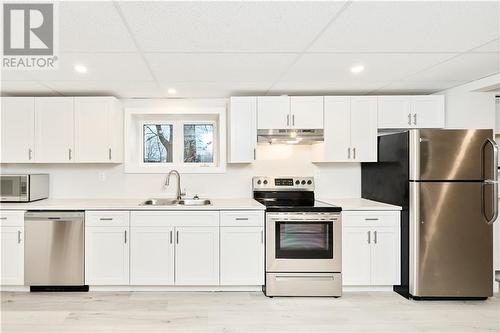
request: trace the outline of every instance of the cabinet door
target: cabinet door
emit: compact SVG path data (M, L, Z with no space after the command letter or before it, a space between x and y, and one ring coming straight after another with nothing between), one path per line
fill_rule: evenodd
M377 125L377 101L376 97L351 97L351 120L350 124L351 134L351 155L352 159L358 162L377 162L377 134L378 130Z
M352 161L352 155L349 154L349 150L351 145L350 138L350 129L351 125L350 114L350 99L346 96L325 96L325 122L324 145L325 162L339 162Z
M378 128L386 129L410 128L414 127L413 122L411 102L411 96L378 96Z
M323 129L323 96L292 96L290 99L291 121L291 127L301 129Z
M0 285L24 285L24 227L0 227L0 241L1 251L0 255L1 259L0 268Z
M130 252L130 283L133 285L174 285L174 251L173 238L174 228L168 227L131 227Z
M433 95L431 96L413 96L412 101L413 125L418 128L445 128L445 122L444 96L438 95Z
M343 226L342 239L342 265L343 285L370 285L371 281L371 248L370 229L365 227L355 227Z
M175 285L219 285L219 227L178 227L174 229L176 234L175 255Z
M129 244L128 240L129 236L127 227L87 227L85 235L85 280L87 285L129 285Z
M255 152L257 140L257 97L230 97L229 118L229 134L228 147L229 151L228 156L228 163L252 163L255 158Z
M263 96L261 97L257 97L257 111L258 129L286 129L291 126L290 111L290 96Z
M1 163L22 163L31 162L35 159L33 153L34 147L34 137L35 133L34 128L34 97L1 97L1 112Z
M398 235L395 234L394 228L388 227L378 227L372 230L372 264L371 281L373 285L397 285L400 283L399 278L399 254L400 249L397 243Z
M78 162L107 162L111 160L110 131L109 121L110 113L110 103L108 98L90 97L75 97L74 103L75 117L75 160Z
M221 227L220 230L220 261L220 281L221 285L264 285L264 239L262 227Z
M73 97L35 97L35 140L36 161L45 163L60 162L72 162L74 158L74 120Z

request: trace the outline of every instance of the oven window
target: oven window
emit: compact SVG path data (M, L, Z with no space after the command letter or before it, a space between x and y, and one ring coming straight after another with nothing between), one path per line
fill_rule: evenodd
M276 258L289 259L333 259L333 230L331 221L311 222L282 222L278 221L276 224L276 250L275 248Z

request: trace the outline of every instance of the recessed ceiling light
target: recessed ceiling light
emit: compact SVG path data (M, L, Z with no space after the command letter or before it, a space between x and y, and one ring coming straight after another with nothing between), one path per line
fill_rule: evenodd
M81 64L78 64L74 66L74 70L79 73L86 73L88 70L86 66Z
M350 70L351 72L357 74L355 73L359 73L363 71L364 71L364 66L362 65L354 65L356 66L352 66Z
M172 95L177 93L177 90L173 88L169 88L167 91L168 94Z

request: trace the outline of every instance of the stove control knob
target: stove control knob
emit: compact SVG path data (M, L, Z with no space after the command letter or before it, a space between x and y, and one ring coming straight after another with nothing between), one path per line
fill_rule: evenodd
M308 185L311 185L312 183L311 179L310 181L309 179L307 182Z
M305 185L306 183L305 179L304 181L303 179L301 182L302 185Z
M264 185L267 185L269 183L267 182L269 181L265 180L263 181Z
M257 183L259 185L263 182L260 180L258 180Z
M296 185L299 185L300 183L299 179L298 181L297 179L295 182Z

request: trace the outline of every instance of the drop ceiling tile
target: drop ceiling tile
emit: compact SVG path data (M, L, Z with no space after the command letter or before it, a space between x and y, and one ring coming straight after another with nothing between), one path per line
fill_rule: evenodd
M464 54L442 63L436 66L409 77L405 80L412 81L460 81L467 82L485 77L491 74L500 72L500 53L479 53L477 54Z
M225 83L217 82L174 82L168 83L164 82L162 85L165 98L166 97L189 98L218 97L243 96L250 95L264 95L272 84L272 82L229 82ZM174 88L178 92L174 95L169 95L166 91L170 88Z
M57 92L46 86L38 82L34 81L6 81L2 80L0 84L1 96L31 96L58 95Z
M159 53L147 53L145 56L151 68L160 82L190 82L194 81L217 82L264 82L276 80L288 67L296 57L296 54L211 54L207 53L203 54L181 54Z
M451 54L347 54L336 54L321 53L317 54L305 54L299 59L281 79L278 83L291 82L303 82L305 88L309 83L328 82L342 82L346 85L367 82L390 82L403 79L403 78L450 58ZM352 74L350 71L351 66L361 64L365 67L364 71L358 74Z
M147 98L158 98L162 97L162 92L154 81L48 81L43 83L45 84L62 95L69 96L77 96L81 95L86 96L92 95L113 96L120 98L138 98L142 97Z
M129 53L63 53L59 55L58 68L53 70L25 71L17 73L10 71L5 79L45 81L118 81L122 80L129 81L135 80L142 81L146 81L153 80L143 60L139 54ZM88 72L84 74L75 73L74 68L74 64L82 64L88 67Z
M391 1L354 1L313 45L310 51L351 52L463 52L499 37L499 3L495 1Z
M232 52L236 51L253 52L260 51L297 52L303 50L317 35L343 6L345 2L246 2L242 1L232 2L160 2L127 2L118 2L125 18L144 52Z
M59 34L60 52L137 52L136 47L122 20L112 2L108 1L80 1L76 2L68 1L58 1Z

